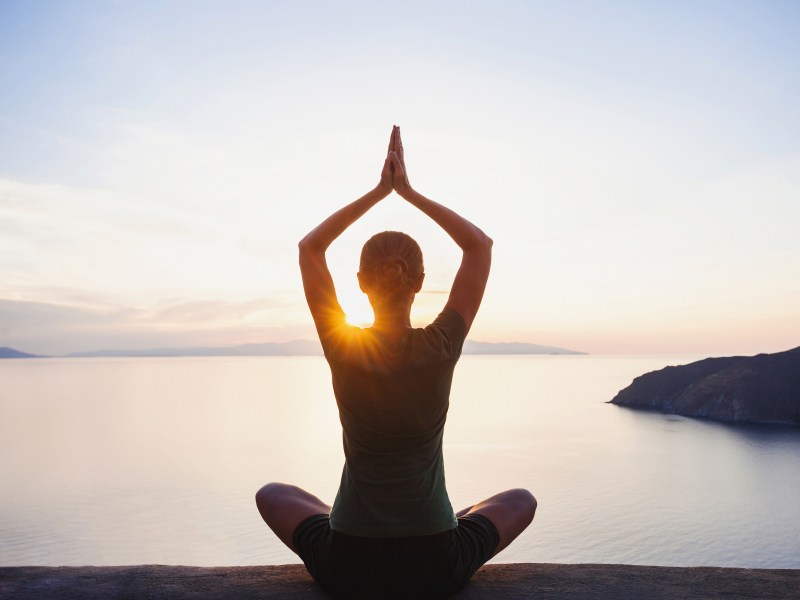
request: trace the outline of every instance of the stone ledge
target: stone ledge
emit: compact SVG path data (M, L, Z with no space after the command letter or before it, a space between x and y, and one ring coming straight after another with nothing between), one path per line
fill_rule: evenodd
M738 599L781 600L800 597L800 570L697 567L688 568L591 564L522 564L488 564L474 576L472 582L454 598L461 600L489 598L497 600L535 598L541 600L634 600L734 598ZM105 600L110 598L191 599L233 598L244 600L256 599L327 598L316 587L302 565L288 565L249 567L202 567L144 565L115 567L0 567L0 598Z

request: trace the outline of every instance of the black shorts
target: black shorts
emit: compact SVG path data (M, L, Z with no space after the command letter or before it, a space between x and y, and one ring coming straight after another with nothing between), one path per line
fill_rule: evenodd
M483 515L475 514L458 517L458 528L433 535L395 538L367 538L348 535L331 529L328 514L318 514L307 518L298 525L293 536L294 546L310 574L325 591L337 598L382 598L391 599L444 598L458 591L481 566L493 556L499 542L499 535L493 523Z

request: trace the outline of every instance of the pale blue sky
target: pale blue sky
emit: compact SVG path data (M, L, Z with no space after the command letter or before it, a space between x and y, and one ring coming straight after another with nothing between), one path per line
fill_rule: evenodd
M594 352L748 353L786 349L800 344L800 5L794 2L334 2L5 2L0 13L0 343L31 352L56 353L94 349L277 341L314 336L296 268L296 241L329 213L375 185L392 123L403 128L412 185L466 215L495 238L495 259L486 299L471 335L474 339L527 341ZM381 204L331 248L331 265L344 306L357 321L367 308L354 280L360 244L376 231L401 228L418 238L426 255L427 291L418 298L415 320L426 323L441 307L459 257L451 241L394 195Z

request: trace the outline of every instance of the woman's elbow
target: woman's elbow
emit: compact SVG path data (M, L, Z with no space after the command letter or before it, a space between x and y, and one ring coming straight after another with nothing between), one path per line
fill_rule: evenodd
M478 228L477 234L468 246L463 246L462 251L466 254L476 257L484 257L487 261L491 260L493 242L492 238L487 235Z
M298 249L301 255L310 252L314 252L318 250L317 246L311 238L310 240L308 234L298 242Z
M311 257L313 253L311 246L306 238L303 238L298 244L298 252L299 260L301 265Z
M298 244L298 254L301 267L305 264L310 264L313 262L324 261L325 255L325 250L318 247L319 245L306 237L301 240Z
M493 239L486 234L486 233L479 229L479 238L478 245L487 252L491 252L493 245Z

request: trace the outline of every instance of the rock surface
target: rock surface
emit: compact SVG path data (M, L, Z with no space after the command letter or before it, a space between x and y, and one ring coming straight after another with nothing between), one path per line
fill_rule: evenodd
M656 410L669 413L727 421L800 425L800 347L785 352L747 357L710 358L686 365L669 367L637 377L630 386L620 391L611 402L623 406Z
M744 600L796 599L800 590L800 570L696 567L690 568L613 565L517 564L498 564L483 567L463 591L455 596L456 600L490 599L502 600L535 598L539 600L635 600L734 598ZM243 600L267 599L276 600L300 598L312 600L325 598L301 565L202 568L198 567L146 565L121 567L0 567L0 598L26 600L34 598L92 600L115 598L180 599L198 599L233 598Z

